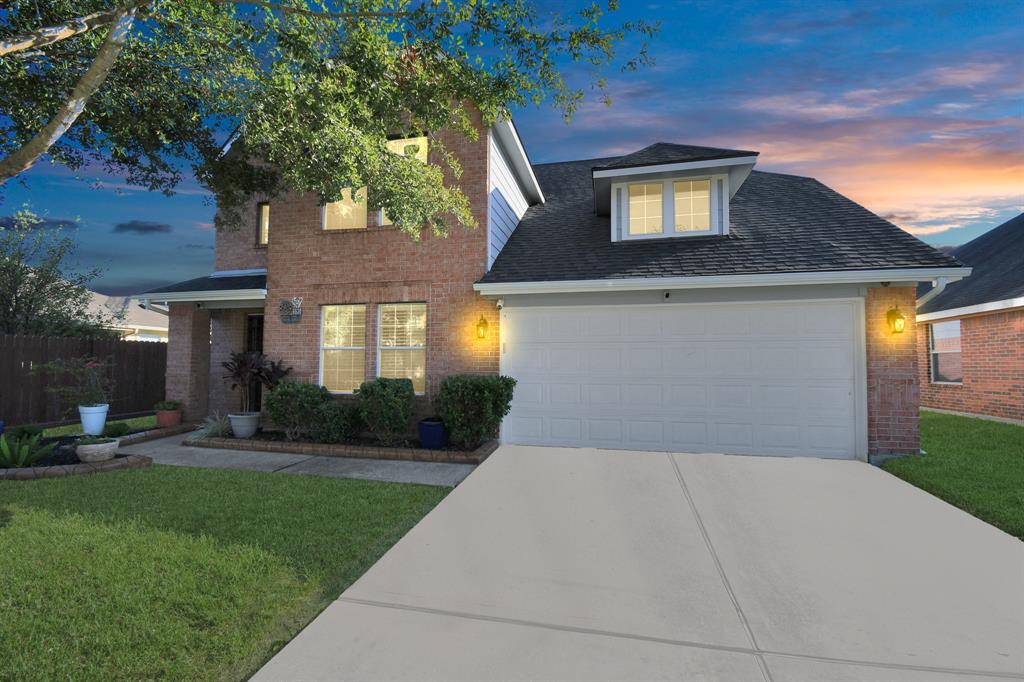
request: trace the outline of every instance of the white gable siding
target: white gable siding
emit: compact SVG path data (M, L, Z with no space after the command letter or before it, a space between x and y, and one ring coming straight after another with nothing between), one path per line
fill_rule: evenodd
M492 134L490 141L489 166L488 231L488 251L487 268L489 269L497 256L513 232L529 205L513 173L506 155Z

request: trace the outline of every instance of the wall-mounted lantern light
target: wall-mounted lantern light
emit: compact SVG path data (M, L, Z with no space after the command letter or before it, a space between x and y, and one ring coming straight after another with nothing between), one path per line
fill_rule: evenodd
M481 339L486 338L487 334L488 327L488 323L482 315L476 326L477 333L477 337Z
M905 329L906 321L904 316L897 306L891 309L887 312L887 318L888 324L892 333L895 334L903 333Z

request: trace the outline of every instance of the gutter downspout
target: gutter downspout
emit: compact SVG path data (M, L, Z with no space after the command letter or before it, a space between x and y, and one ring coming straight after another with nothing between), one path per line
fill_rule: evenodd
M942 293L951 280L947 277L940 277L933 281L933 287L922 296L916 300L916 306L919 308Z

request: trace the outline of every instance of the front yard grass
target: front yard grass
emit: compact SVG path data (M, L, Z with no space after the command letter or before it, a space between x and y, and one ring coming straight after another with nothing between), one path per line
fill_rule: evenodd
M447 494L447 488L313 477L153 466L148 469L30 482L0 482L0 658L6 678L25 680L72 679L241 679L252 673L328 603L359 576Z
M156 428L156 417L152 415L132 418L112 420L106 423L107 426L116 423L124 423L128 425L129 429L129 433ZM82 433L81 423L77 423L48 428L43 431L43 437L52 437L72 435L78 435Z
M1020 539L1024 539L1024 427L981 419L921 411L921 442L927 456L895 459L885 462L882 468Z

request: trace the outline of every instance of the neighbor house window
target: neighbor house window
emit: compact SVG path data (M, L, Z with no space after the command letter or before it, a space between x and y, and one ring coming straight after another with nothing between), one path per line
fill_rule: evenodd
M321 384L331 391L341 393L353 393L365 379L365 337L366 305L327 305L322 307L321 376Z
M270 204L265 202L262 202L257 205L258 223L258 245L264 246L268 245L269 239Z
M419 394L425 393L426 341L426 304L422 303L398 303L379 305L378 352L378 376L386 378L407 378L412 380L415 392Z
M629 235L660 234L663 230L662 189L662 183L653 183L633 184L628 187L629 211Z
M677 181L673 182L674 194L674 202L675 232L705 232L711 230L710 179L690 180Z
M362 229L367 227L366 187L362 187L354 192L348 189L343 191L341 200L324 204L323 211L323 230L332 230Z
M423 163L427 163L428 155L428 138L425 136L417 136L419 137L404 138L387 141L387 146L390 151L397 154L411 156ZM392 222L382 210L380 214L380 219L379 224L383 226L392 224Z
M931 378L934 383L954 383L959 384L963 382L963 374L961 350L961 325L960 320L954 320L929 324L929 346L931 362Z

